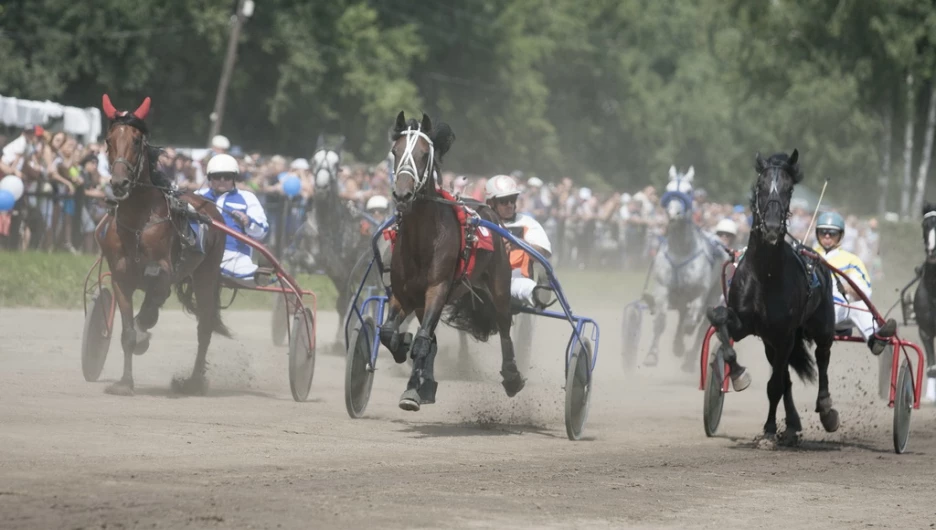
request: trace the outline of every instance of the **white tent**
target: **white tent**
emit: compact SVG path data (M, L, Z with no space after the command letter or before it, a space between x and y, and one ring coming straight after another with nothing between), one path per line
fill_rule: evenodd
M66 133L82 137L84 143L97 142L102 130L101 111L97 107L81 108L66 106L46 100L41 102L8 97L0 96L0 121L3 125L23 128L35 125L47 126L50 122L61 120L63 129Z

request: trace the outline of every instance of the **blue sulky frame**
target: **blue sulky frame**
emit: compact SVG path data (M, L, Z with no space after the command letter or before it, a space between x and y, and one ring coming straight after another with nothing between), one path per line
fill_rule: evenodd
M517 238L501 226L475 216L469 219L469 223L477 227L483 227L496 233L507 240L512 245L522 249L544 267L550 286L554 292L563 312L543 310L525 307L515 307L515 311L568 321L572 330L566 349L565 367L567 370L572 355L585 333L586 327L591 324L590 340L594 343L589 364L589 383L597 360L599 348L600 332L598 324L591 318L575 315L555 275L554 269L549 261L524 241ZM370 304L377 304L376 316L377 331L371 339L370 364L368 370L375 370L377 356L379 349L379 330L384 320L386 307L391 293L390 287L385 285L386 294L367 297L359 307L356 303L352 303L353 314L362 326ZM378 242L383 235L384 230L396 222L396 216L391 216L383 222L372 237L372 245L374 256L365 273L365 279L376 264L381 275L387 271L380 257ZM349 326L352 318L347 318L345 325L345 348L349 348ZM359 299L365 282L362 282L353 298L355 302Z

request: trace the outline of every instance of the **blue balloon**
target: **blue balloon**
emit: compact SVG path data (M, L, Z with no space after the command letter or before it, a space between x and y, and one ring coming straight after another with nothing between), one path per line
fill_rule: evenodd
M299 178L295 175L291 175L284 179L282 183L284 192L288 197L293 197L300 193L301 187L301 182Z
M8 211L13 209L16 200L14 196L10 191L6 190L0 190L0 212Z

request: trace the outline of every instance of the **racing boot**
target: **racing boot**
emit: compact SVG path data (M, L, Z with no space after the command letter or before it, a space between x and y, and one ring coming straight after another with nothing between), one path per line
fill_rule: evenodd
M868 345L873 355L880 355L889 343L891 338L895 337L897 325L895 319L888 319L886 323L875 333L868 339Z

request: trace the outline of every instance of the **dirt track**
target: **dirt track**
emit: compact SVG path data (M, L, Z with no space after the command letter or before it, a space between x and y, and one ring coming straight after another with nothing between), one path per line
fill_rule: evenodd
M119 377L122 359L117 335L100 383L85 383L80 372L81 312L0 309L0 528L401 528L408 527L607 528L789 528L930 527L936 519L933 491L936 424L931 404L914 413L909 455L892 454L891 411L876 395L875 364L861 345L839 345L833 350L832 395L844 423L838 434L824 434L813 411L816 389L794 380L797 403L806 427L800 448L766 452L750 442L762 427L766 411L765 384L769 371L756 338L745 340L740 351L756 380L745 393L728 395L719 438L706 439L701 425L702 395L692 378L679 371L677 358L664 352L659 367L627 377L621 372L619 309L579 303L575 309L598 320L604 330L585 442L568 442L563 426L562 351L568 328L554 321L539 320L535 358L526 389L512 400L505 397L498 381L499 355L496 343L475 346L481 375L453 382L440 352L438 403L413 414L397 409L397 398L406 385L384 350L366 420L349 420L343 402L344 358L320 351L309 403L293 403L288 387L286 349L271 346L268 313L229 311L224 316L236 339L215 338L209 355L211 388L207 397L181 398L168 391L171 377L190 371L195 349L194 319L178 312L166 312L157 326L150 351L134 360L137 396L128 398L103 394L104 386ZM319 335L322 342L334 338L335 314L321 313ZM915 341L916 330L903 330ZM442 341L455 341L448 331Z

